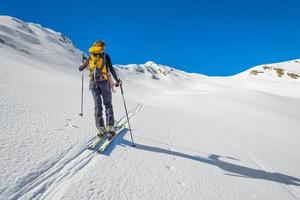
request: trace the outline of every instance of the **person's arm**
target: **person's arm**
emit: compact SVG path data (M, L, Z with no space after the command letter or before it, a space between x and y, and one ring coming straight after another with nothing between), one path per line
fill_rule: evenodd
M80 71L84 70L88 65L89 63L89 58L85 60L85 62L80 65L79 70Z
M109 69L109 70L111 73L113 77L117 83L120 83L120 80L117 75L112 65L112 63L109 55L107 53L106 55L106 59L107 65Z

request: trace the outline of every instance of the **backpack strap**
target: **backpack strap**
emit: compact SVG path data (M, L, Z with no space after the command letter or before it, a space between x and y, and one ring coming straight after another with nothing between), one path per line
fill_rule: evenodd
M100 68L102 72L103 69L106 65L106 53L103 52L101 55L102 55L103 63L102 61L102 66Z

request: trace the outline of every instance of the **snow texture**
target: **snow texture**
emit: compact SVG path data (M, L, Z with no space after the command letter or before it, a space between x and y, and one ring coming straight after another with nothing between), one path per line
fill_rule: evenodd
M66 36L36 24L24 22L9 16L0 16L0 23L0 199L131 199L246 199L300 199L300 122L300 79L288 74L300 74L300 60L258 66L237 75L229 77L209 77L204 75L188 73L150 61L144 64L115 65L116 71L123 81L123 85L136 147L132 147L128 128L124 130L103 155L84 149L95 137L93 109L93 101L87 86L88 82L86 71L84 85L84 114L82 118L78 115L80 108L81 74L78 70L82 54ZM115 118L122 122L126 121L121 94L119 88L113 96Z

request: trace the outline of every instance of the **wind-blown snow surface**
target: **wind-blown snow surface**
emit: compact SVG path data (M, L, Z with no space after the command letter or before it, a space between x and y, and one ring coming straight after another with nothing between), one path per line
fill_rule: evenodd
M186 73L169 67L150 62L140 65L115 66L118 74L124 82L124 90L130 114L134 140L137 146L132 148L128 129L122 132L105 154L101 155L85 149L95 136L93 113L93 102L87 86L89 80L85 79L84 102L84 118L78 116L80 109L81 73L77 71L81 56L70 40L58 33L34 24L23 22L10 17L0 17L0 156L0 199L244 199L300 199L300 133L300 92L299 79L288 78L287 73L300 73L299 60L269 65L276 68L280 65L286 72L281 78L274 72L259 66L232 77L209 77L202 75ZM116 120L125 121L124 109L120 91L113 95L114 109ZM250 75L251 70L266 71L255 75Z

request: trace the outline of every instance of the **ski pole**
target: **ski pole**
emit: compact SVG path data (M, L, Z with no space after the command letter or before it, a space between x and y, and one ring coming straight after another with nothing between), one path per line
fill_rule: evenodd
M122 84L121 82L120 87L123 101L126 114L128 124L131 137L131 142L133 147L135 147L136 146L133 141L132 131L131 128L129 119L128 114L128 113L125 100L124 95Z
M84 69L82 72L82 82L81 87L82 85L81 90L81 113L78 114L82 117L83 117L83 91L84 85L83 87L84 81ZM83 53L82 56L82 63L84 63L85 57Z

